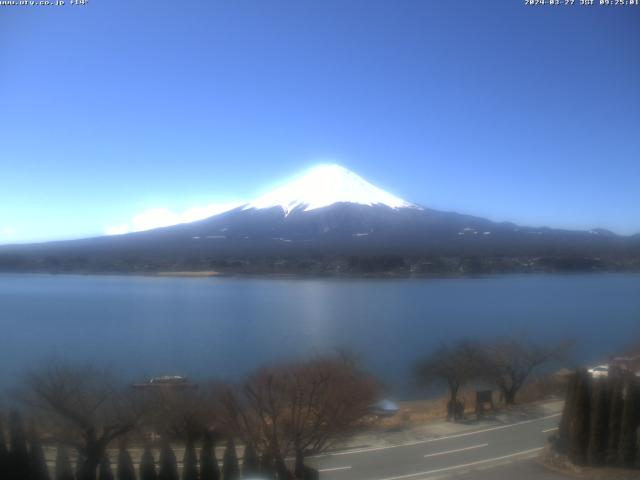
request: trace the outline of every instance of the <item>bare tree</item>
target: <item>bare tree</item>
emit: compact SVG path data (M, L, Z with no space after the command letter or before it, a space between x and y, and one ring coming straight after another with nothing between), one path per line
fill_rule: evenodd
M428 357L416 365L415 372L418 382L424 385L430 385L436 383L445 384L449 390L450 398L447 404L447 419L458 419L463 416L464 408L458 400L458 395L461 388L481 375L480 365L481 351L476 343L469 341L462 341L451 345L443 344Z
M222 398L228 430L254 445L261 451L274 459L277 470L282 478L291 477L284 460L288 455L296 455L299 464L307 452L321 452L359 426L377 397L377 385L352 365L334 357L314 359L303 363L283 365L275 368L264 369L251 376L245 384L236 389L229 389Z
M97 468L108 446L111 442L133 430L141 417L141 411L136 405L134 400L126 391L115 388L108 374L103 371L88 367L52 366L28 375L21 398L52 434L52 439L58 442L75 448L84 459L79 480L95 480Z
M513 405L517 394L535 369L548 362L563 358L572 345L572 342L566 340L548 345L540 345L528 340L524 336L520 337L509 337L499 339L485 346L482 364L485 378L494 383L500 390L507 405Z

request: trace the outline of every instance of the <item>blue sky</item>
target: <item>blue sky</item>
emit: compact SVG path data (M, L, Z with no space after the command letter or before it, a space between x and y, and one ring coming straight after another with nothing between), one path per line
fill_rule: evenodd
M266 0L242 1L90 0L86 6L44 7L0 7L0 244L100 234L150 209L178 212L194 207L251 198L319 161L337 162L399 196L426 206L530 224L580 228L605 227L621 233L640 233L640 7L530 7L517 0L493 1Z

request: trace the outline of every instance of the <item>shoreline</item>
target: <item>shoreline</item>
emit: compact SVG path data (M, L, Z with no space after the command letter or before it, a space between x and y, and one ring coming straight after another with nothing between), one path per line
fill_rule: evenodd
M264 279L301 280L321 279L326 280L439 280L474 279L491 279L513 277L524 277L547 276L562 277L595 276L640 276L640 270L584 271L535 271L523 272L519 271L494 273L477 273L473 274L465 273L423 274L382 273L378 274L338 273L270 273L248 272L225 272L209 270L203 271L126 271L119 272L107 271L20 271L0 270L0 275L31 275L54 276L81 276L114 277L187 278L235 278Z
M211 277L224 275L219 272L215 271L160 271L150 275L162 277Z

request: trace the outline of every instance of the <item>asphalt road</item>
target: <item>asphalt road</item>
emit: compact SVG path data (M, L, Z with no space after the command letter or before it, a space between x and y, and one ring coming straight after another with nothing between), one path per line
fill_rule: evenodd
M397 445L376 447L339 452L308 459L309 464L319 469L321 480L432 480L456 476L466 476L471 479L509 479L526 480L563 478L537 466L531 459L538 455L557 426L561 414L555 414L510 424L488 427L477 430Z

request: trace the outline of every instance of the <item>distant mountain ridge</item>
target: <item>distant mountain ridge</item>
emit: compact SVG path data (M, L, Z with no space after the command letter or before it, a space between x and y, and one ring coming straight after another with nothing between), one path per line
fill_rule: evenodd
M524 227L509 223L500 223L477 217L429 209L406 201L371 184L354 173L338 165L323 165L251 202L203 220L136 233L40 244L0 247L0 269L18 271L88 271L151 272L161 270L203 270L216 269L224 272L356 274L361 273L444 274L522 271L595 270L640 270L640 236L624 237L602 229L585 231Z

